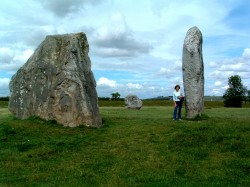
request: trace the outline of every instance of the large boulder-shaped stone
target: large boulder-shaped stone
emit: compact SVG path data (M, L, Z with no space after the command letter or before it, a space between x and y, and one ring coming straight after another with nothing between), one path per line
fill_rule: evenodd
M97 127L101 126L102 122L99 112L97 99L96 84L91 68L91 62L88 55L89 47L86 35L83 33L78 33L74 34L56 35L47 36L24 65L17 72L12 78L10 84L10 93L9 109L16 117L24 119L34 115L46 120L55 120L61 125L73 127L83 125Z
M135 95L128 95L126 96L124 102L125 100L125 107L129 109L141 109L142 105L142 101Z
M183 48L182 66L183 74L183 82L184 86L185 98L186 117L188 118L192 118L198 115L201 115L204 111L204 70L202 50L202 34L200 30L196 27L191 27L188 31L185 38Z

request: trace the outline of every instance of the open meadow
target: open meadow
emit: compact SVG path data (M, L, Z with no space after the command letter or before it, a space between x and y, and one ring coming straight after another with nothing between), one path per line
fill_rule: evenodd
M172 186L244 186L250 186L250 109L247 104L242 108L223 108L220 103L206 102L205 116L200 119L192 120L172 121L173 106L171 102L161 101L161 104L147 104L140 110L128 110L118 104L99 103L101 115L103 119L103 127L97 129L84 127L70 128L61 126L52 121L45 121L35 117L24 120L17 119L11 115L7 108L7 102L0 102L0 187L23 186L113 186Z

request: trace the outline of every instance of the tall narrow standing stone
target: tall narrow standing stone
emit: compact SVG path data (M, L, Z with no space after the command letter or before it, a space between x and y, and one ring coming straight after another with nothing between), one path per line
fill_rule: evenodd
M202 50L202 34L200 30L196 27L191 27L188 31L185 38L183 48L182 66L183 74L183 82L184 86L185 98L186 117L188 118L192 118L203 113L204 109L204 70Z
M10 85L11 96L10 94L9 110L17 117L23 119L32 116L37 116L43 119L50 120L54 120L63 125L72 127L82 125L92 126L97 127L101 126L102 122L100 115L97 101L96 84L91 68L91 62L88 55L89 47L86 35L83 33L78 33L74 34L56 35L47 36L43 42L39 46L34 53L24 65L17 72L12 78Z

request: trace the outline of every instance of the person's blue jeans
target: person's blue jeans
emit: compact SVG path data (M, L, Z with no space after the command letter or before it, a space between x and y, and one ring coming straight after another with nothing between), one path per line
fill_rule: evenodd
M176 118L181 119L181 113L182 105L182 101L176 101L176 105L177 104L175 108L174 107L173 119L175 120L178 119Z

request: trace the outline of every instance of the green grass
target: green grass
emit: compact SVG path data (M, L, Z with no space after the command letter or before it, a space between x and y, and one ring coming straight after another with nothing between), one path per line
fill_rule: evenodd
M173 101L165 100L143 100L143 106L173 106ZM99 106L104 107L121 107L125 106L124 103L124 101L120 100L114 101L116 100L109 101L111 100L99 100L98 102ZM206 108L210 108L223 107L224 106L223 101L205 101L205 106ZM8 101L0 101L0 107L8 107ZM247 103L243 102L242 106L244 107L242 108L250 108L250 104L248 101Z
M104 186L212 186L250 186L250 108L230 108L210 107L205 110L206 118L195 121L184 120L180 121L172 121L173 106L152 106L144 107L140 110L128 110L123 107L100 107L100 111L103 118L104 127L98 129L82 127L74 128L65 128L52 121L48 122L34 117L24 120L15 119L9 112L7 108L0 108L0 186Z
M167 100L143 100L143 106L173 106L173 101ZM124 107L124 101L120 100L114 101L116 100L99 100L98 102L100 107ZM205 100L204 102L205 108L217 108L224 107L223 101L207 101ZM244 101L242 104L243 109L244 108L250 108L250 102L245 103ZM184 104L183 105L184 107Z
M8 101L0 101L0 108L7 108L8 106Z

